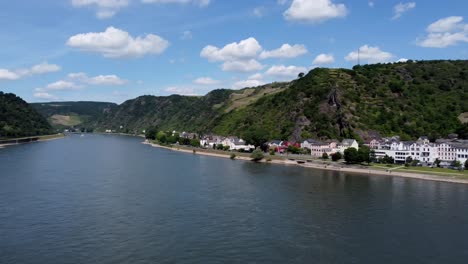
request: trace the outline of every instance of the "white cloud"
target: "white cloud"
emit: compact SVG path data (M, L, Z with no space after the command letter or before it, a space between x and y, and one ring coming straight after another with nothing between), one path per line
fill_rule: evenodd
M195 90L195 89L191 87L187 87L171 86L172 87L167 87L164 91L169 93L172 94L177 94L181 95L194 96L199 95Z
M35 64L32 68L31 66L30 73L33 74L42 74L56 72L61 70L61 67L55 64L50 64L46 62L43 62L43 63L36 65Z
M331 64L335 62L335 58L334 58L333 54L319 54L314 60L312 63L312 64L316 65Z
M409 60L405 58L401 58L395 62L400 63L405 63Z
M290 1L288 0L277 0L277 3L280 5L284 5L288 3Z
M33 96L40 99L51 100L58 100L58 96L57 98L55 95L45 92L37 92L33 94Z
M256 17L260 18L264 16L265 14L265 7L261 6L254 8L252 12L252 14Z
M7 69L0 69L0 80L16 80L20 78L21 76L18 74Z
M291 6L283 14L286 20L307 22L314 23L319 23L331 19L335 18L344 17L347 15L348 11L344 4L334 4L332 0L293 0Z
M254 59L250 59L252 60L243 60L227 61L223 63L222 68L223 71L244 72L249 72L256 71L260 70L264 68L264 66Z
M97 9L96 14L96 16L100 19L104 19L112 17L122 8L127 7L129 4L129 0L72 0L72 5L77 8L89 6L93 6Z
M353 51L348 54L345 58L346 61L350 61L357 62L359 57L361 61L366 61L369 63L376 63L387 62L391 60L394 56L394 55L388 52L381 51L379 47L374 47L366 45L365 45L361 47L360 46L359 51Z
M142 0L143 3L147 3L164 4L187 4L191 3L199 6L202 7L208 6L210 4L210 0Z
M261 80L247 79L249 80L244 80L234 83L232 88L236 89L240 89L248 87L255 87L260 86L265 84L265 82Z
M127 32L117 28L112 27L108 27L105 32L99 32L95 33L93 32L75 35L69 38L67 42L68 46L87 52L94 52L99 53L108 58L137 57L141 57L148 54L160 54L164 52L169 45L169 42L159 36L151 34L144 36L133 37Z
M414 2L410 2L406 3L400 3L394 6L394 17L393 15L392 19L395 20L399 18L405 13L410 10L415 8L416 7L416 3Z
M308 71L306 70L308 69L304 67L294 66L274 65L265 72L265 75L277 77L286 78L293 78L297 77L299 73Z
M228 44L222 48L219 48L215 46L209 45L203 48L200 54L200 56L209 60L210 61L219 61L238 60L255 58L262 48L256 39L251 37L236 43L236 42Z
M457 16L452 16L450 17L442 18L431 24L426 28L427 34L422 40L418 39L416 42L419 46L423 47L438 48L443 48L456 45L459 43L468 43L468 24L463 22L463 17Z
M220 83L220 81L218 80L213 79L209 77L201 77L194 80L193 83L201 85L216 85Z
M248 77L250 78L247 79L252 80L261 80L263 79L263 75L261 73L258 73L254 74Z
M128 80L123 79L115 75L100 75L92 77L88 77L87 74L83 73L70 73L67 77L71 79L85 84L100 86L119 86L124 85L128 83Z
M68 81L61 80L56 82L48 84L45 89L44 87L42 90L43 91L54 90L56 91L69 90L74 90L82 88L82 86L80 86L72 82ZM38 88L37 90L41 89L42 88Z
M448 17L440 19L433 23L428 26L426 30L428 32L436 33L440 33L449 32L457 30L462 29L466 26L466 24L462 24L463 18L464 17L456 16L450 16L452 17Z
M191 31L187 30L188 31L184 31L182 34L181 39L184 40L189 40L193 38L193 35Z
M0 80L17 80L24 77L35 75L39 75L49 73L56 72L61 70L61 66L54 64L50 64L46 62L43 62L43 63L35 65L30 68L24 69L11 70L7 69L0 69Z
M275 58L293 58L298 57L307 53L308 52L307 48L303 45L301 45L297 44L292 46L289 44L284 44L279 48L274 50L268 51L264 51L260 54L260 58L262 59Z

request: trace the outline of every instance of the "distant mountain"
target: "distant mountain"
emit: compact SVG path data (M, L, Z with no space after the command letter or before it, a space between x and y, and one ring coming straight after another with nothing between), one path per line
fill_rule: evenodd
M172 130L240 136L249 139L256 138L301 140L306 138L329 139L354 138L361 140L378 136L400 135L404 139L414 139L423 135L434 138L458 132L463 137L468 137L468 126L464 117L468 115L468 61L409 61L404 63L381 64L356 66L352 69L336 69L316 68L303 77L288 83L274 83L258 87L239 90L219 89L199 97L174 95L165 97L143 96L125 102L118 106L113 105L97 111L98 115L92 115L90 125L99 130L111 129L122 132L140 133L147 128L154 126L161 130Z
M50 134L52 131L51 127L46 120L27 103L19 97L11 93L6 93L0 92L0 139L22 137Z
M118 104L103 102L54 102L52 103L32 103L31 106L39 112L43 116L44 116L55 129L62 129L74 127L83 128L90 130L94 129L97 125L97 120L105 117L107 113L110 113L112 109L116 108Z

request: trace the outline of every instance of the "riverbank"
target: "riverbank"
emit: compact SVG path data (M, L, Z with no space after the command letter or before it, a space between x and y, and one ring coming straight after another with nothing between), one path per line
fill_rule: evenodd
M59 134L47 135L32 137L15 138L1 141L0 142L0 148L4 148L4 147L30 143L46 141L60 139L65 137L65 135L61 133L57 133ZM4 142L6 143L1 143Z
M364 168L357 166L352 166L344 164L338 164L340 163L333 164L329 162L316 163L312 162L299 163L288 159L278 158L276 157L269 160L264 159L260 162L269 163L282 165L297 166L308 168L333 171L337 171L363 175L398 177L433 181L455 183L468 184L468 178L459 178L463 176L448 176L434 175L427 173L416 172L412 171L406 172L389 169L380 169L369 167ZM231 153L220 153L205 149L193 149L191 150L184 147L173 147L163 146L145 141L143 143L151 146L179 152L209 156L230 159L231 157ZM236 155L235 160L252 161L247 155L242 155L242 153L235 153Z

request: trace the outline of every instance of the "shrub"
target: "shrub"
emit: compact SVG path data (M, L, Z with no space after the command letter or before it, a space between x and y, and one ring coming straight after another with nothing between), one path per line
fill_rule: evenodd
M254 150L251 154L250 157L252 160L253 161L257 162L262 160L264 158L264 154L263 153L260 149L258 149Z
M322 159L326 160L330 158L329 157L327 153L325 151L322 155Z
M230 159L234 160L236 158L236 154L232 153L230 156Z
M332 161L338 161L343 158L342 157L342 156L340 152L336 152L338 153L335 153L331 155Z

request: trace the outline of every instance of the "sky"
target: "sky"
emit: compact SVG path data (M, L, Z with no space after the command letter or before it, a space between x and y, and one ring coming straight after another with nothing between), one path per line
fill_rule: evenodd
M407 60L468 59L468 0L422 0L408 1L378 0L247 0L237 1L215 0L20 0L10 1L2 0L0 4L0 67L0 91L14 93L29 102L66 101L102 101L119 103L143 95L203 95L214 89L222 88L237 89L256 86L276 81L288 81L296 78L300 72L306 73L316 67L351 68L358 63L358 52L361 64L390 63Z

